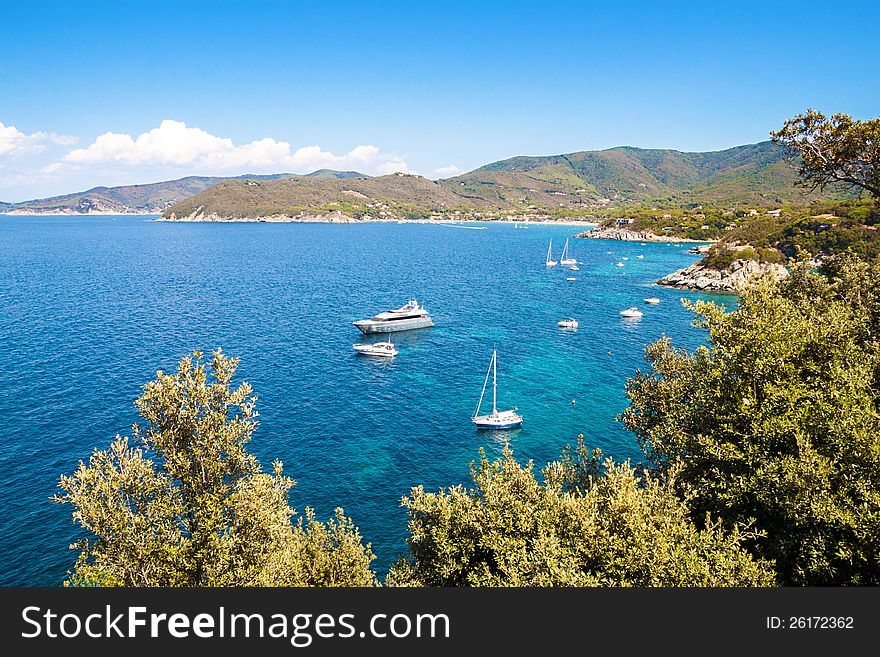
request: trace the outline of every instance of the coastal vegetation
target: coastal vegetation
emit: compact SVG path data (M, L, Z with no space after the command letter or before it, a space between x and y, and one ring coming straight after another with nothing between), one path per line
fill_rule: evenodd
M588 450L581 437L575 450L567 449L560 461L549 464L541 473L543 482L536 477L532 462L522 467L507 449L500 459L490 463L482 452L478 463L470 468L475 488L454 487L431 494L418 486L402 501L409 513L409 555L393 567L386 583L397 586L768 586L774 582L771 563L753 557L742 547L752 534L737 527L726 530L711 520L698 529L690 519L687 505L675 495L675 476L659 478L638 471L628 463L616 463Z
M257 425L256 398L247 382L232 389L231 383L238 361L216 350L207 365L198 351L182 360L175 374L157 373L156 379L146 384L135 405L146 424L133 426L134 441L118 436L107 449L97 450L71 475L62 476L54 501L73 505L73 519L89 534L71 547L81 551L66 584L81 586L367 586L376 583L370 565L373 555L341 508L329 522L318 521L310 508L300 517L288 504L288 493L295 481L284 475L281 462L276 461L268 474L246 447Z
M689 353L678 349L666 338L649 346L646 353L652 371L638 374L626 384L631 406L622 414L625 426L636 434L654 476L674 475L676 490L689 505L694 522L713 517L729 528L752 522L756 533L749 538L749 548L755 557L773 560L780 585L877 585L880 581L880 419L877 409L880 398L880 360L878 308L880 265L844 255L819 274L805 265L797 266L784 282L761 278L745 289L733 313L713 303L701 302L690 306L709 335L709 344Z

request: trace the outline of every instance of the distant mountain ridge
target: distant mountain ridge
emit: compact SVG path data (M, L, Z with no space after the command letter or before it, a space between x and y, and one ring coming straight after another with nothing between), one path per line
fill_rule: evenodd
M304 177L324 179L365 177L365 174L351 171L336 171L328 169L322 169L303 176L287 173L262 175L248 174L232 177L189 176L175 180L146 184L109 187L100 186L81 192L15 203L0 203L0 212L22 214L47 214L132 213L159 214L172 205L227 180L274 180Z
M476 216L495 213L579 216L614 206L637 203L679 206L706 203L733 206L775 206L790 202L803 202L829 197L794 186L798 178L783 147L768 141L712 152L685 152L668 149L643 149L627 146L598 151L584 151L548 156L519 156L494 162L452 178L433 181L412 174L371 177L357 172L322 169L303 176L289 173L227 177L188 177L173 181L117 187L99 187L73 194L11 204L0 204L0 211L16 213L161 213L178 218L194 215L238 219L251 217L320 215L331 211L354 219L383 217L398 218L454 213Z
M405 174L348 180L308 181L302 178L265 181L254 187L238 181L228 181L171 206L163 215L169 219L212 220L287 217L301 219L331 215L335 218L372 219L396 219L432 216L480 218L502 214L544 216L587 216L608 207L637 203L684 206L706 203L729 206L775 206L790 202L802 202L827 197L795 186L797 177L784 148L769 141L714 152L692 153L663 149L616 148L539 157L520 156L496 162L455 177L437 181Z

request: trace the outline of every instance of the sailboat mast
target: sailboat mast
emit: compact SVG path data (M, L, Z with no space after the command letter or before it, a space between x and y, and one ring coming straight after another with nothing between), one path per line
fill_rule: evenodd
M497 395L497 350L493 350L493 416L497 414L497 405L496 401Z
M491 362L490 366L487 370L487 372L482 389L479 401L473 416L475 419L479 414L480 408L483 400L488 382L489 375L492 368Z

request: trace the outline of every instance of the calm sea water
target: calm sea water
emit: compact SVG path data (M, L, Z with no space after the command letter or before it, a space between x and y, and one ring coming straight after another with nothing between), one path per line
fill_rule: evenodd
M574 227L491 225L485 230L418 224L173 224L123 217L0 217L0 416L4 430L0 465L0 585L59 586L77 556L67 546L79 536L68 507L48 502L62 473L69 473L96 448L105 448L117 433L128 435L137 416L132 402L157 369L171 370L188 351L218 347L241 358L240 379L250 381L259 397L260 426L251 447L267 468L278 457L297 482L290 499L297 509L312 505L322 518L341 505L372 543L382 571L404 550L406 516L399 499L419 483L430 489L469 481L468 466L483 446L492 457L501 452L504 436L476 431L470 423L494 344L498 349L500 407L518 406L525 419L522 429L508 434L515 456L543 466L583 432L589 443L617 458L638 458L637 442L614 419L625 407L624 381L643 365L643 346L667 333L679 345L693 347L705 339L678 300L689 294L650 285L655 279L696 259L681 246L573 240L571 246L581 271L544 267L548 239L553 239L556 256ZM350 346L362 338L351 322L405 302L411 296L425 303L435 319L435 328L394 335L401 353L389 363L356 356ZM636 304L644 309L642 320L623 320L618 311ZM577 333L560 332L555 322L570 316L580 321ZM646 296L660 297L660 306L643 305Z

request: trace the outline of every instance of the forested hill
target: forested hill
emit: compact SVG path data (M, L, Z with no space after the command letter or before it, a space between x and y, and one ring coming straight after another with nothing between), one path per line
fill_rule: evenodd
M714 152L692 153L666 149L645 149L625 147L541 157L516 157L492 163L446 182L458 186L460 194L487 200L500 197L504 200L520 197L548 206L558 205L569 197L583 202L604 205L651 201L664 205L683 205L693 202L744 205L774 205L784 202L808 200L809 195L794 186L796 176L782 147L768 141Z
M175 203L199 193L225 180L273 180L300 177L295 174L281 173L282 174L258 175L248 174L232 178L224 177L190 176L175 180L145 184L110 187L96 187L85 191L59 196L16 203L0 203L0 212L9 212L25 214L69 214L97 212L104 213L160 213ZM321 169L305 176L326 179L361 177L365 175L356 172Z
M306 180L301 178L259 181L230 181L174 205L165 212L166 218L214 218L237 219L280 215L293 216L316 215L332 212L354 218L412 218L436 215L486 217L504 213L558 216L585 216L612 207L642 203L682 207L701 203L737 207L757 206L772 207L788 202L804 202L823 197L795 186L796 176L784 149L768 141L716 152L698 153L625 147L541 157L517 157L492 163L465 174L435 182L409 173L361 179Z

